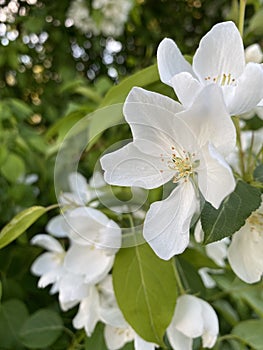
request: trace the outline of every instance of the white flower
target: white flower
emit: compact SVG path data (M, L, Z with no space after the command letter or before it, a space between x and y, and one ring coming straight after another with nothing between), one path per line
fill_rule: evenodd
M95 22L91 16L90 17L90 12L84 0L76 0L72 1L67 14L67 17L73 20L74 24L80 31L84 33L91 32L95 34L95 35L99 34L99 30Z
M89 246L92 248L96 247L97 251L98 249L104 250L106 254L111 255L115 254L121 246L121 230L119 226L112 220L111 220L105 215L103 213L96 209L85 207L80 207L75 209L71 210L66 213L65 218L69 227L68 235L76 244L85 246Z
M38 256L31 267L31 271L34 275L41 276L38 282L38 288L45 288L47 285L52 284L57 282L61 276L63 272L63 266L65 254L64 248L61 246L60 242L53 237L45 234L38 234L32 238L31 243L39 246L49 251ZM54 293L57 291L53 291Z
M212 348L216 341L219 330L218 319L214 309L205 301L194 296L188 295L182 295L177 300L177 302L174 315L171 323L167 330L167 336L172 347L176 350L192 350L193 337L194 338L202 336L203 347Z
M228 254L228 259L232 269L239 278L247 283L254 283L260 281L263 274L263 203L260 208L249 217L246 221L245 225L237 232L233 235L231 243L229 247Z
M186 61L175 43L170 39L165 39L160 43L157 53L157 60L161 81L173 87L178 98L185 106L189 106L202 87L211 84L216 84L221 87L227 107L228 112L232 115L236 115L247 112L254 108L260 101L263 97L263 69L260 64L251 62L246 65L244 50L242 39L233 21L216 24L201 40L200 44L193 58L193 64L192 66Z
M70 192L65 192L60 196L59 201L61 204L69 206L84 206L91 201L95 199L99 196L102 195L102 191L99 189L106 185L102 178L100 173L95 172L93 176L88 183L84 176L77 172L71 172L68 177L68 181Z
M261 63L263 59L263 55L262 50L259 44L256 43L249 46L245 49L245 60L246 62L250 62Z
M198 208L197 184L205 199L217 208L225 197L234 190L235 184L233 174L222 156L228 154L233 148L235 144L235 129L225 108L220 89L215 85L210 85L202 90L188 110L183 110L181 105L165 96L138 88L133 88L124 104L124 114L132 130L133 136L133 142L114 152L103 156L101 160L102 167L105 171L105 181L114 185L142 187L148 189L156 188L169 181L173 181L177 185L168 198L152 204L146 216L143 233L146 240L152 247L156 254L164 259L169 259L175 254L181 253L187 246L189 242L189 229L191 220L194 213Z
M73 320L73 324L74 328L79 329L80 329L84 328L87 335L87 336L91 336L92 333L98 321L100 320L99 311L100 304L99 299L99 294L95 285L91 285L89 288L87 296L81 300L78 312L76 316L75 316Z

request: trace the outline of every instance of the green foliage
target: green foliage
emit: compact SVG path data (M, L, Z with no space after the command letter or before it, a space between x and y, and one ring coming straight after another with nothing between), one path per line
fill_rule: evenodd
M130 91L134 86L144 87L155 82L159 81L159 77L157 67L157 65L155 64L140 71L125 79L119 84L116 86L112 87L106 95L101 104L100 107L107 106L116 103L123 103L125 99Z
M253 32L253 34L262 36L263 34L262 21L263 23L263 9L262 9L255 13L255 15L251 18L248 29L249 32Z
M129 323L140 336L146 340L164 346L163 339L165 331L171 320L173 315L177 293L176 281L173 268L173 260L167 261L159 259L147 244L143 244L135 247L127 248L120 250L116 257L113 270L113 280L114 288L118 304L124 316Z
M43 348L48 347L54 343L58 338L63 330L63 323L58 313L48 309L40 309L29 317L25 322L21 328L19 333L19 337L21 341L27 348L32 349L39 349Z
M12 299L7 301L0 304L0 343L2 348L7 349L18 349L18 350L23 348L19 338L19 333L22 326L28 317L28 312L27 308L25 304L19 300L15 299Z
M250 215L254 211L260 206L261 200L261 194L260 190L242 181L238 181L235 190L223 202L217 210L212 205L207 202L205 204L201 214L201 219L202 227L205 236L204 241L205 244L214 242L231 235L239 230L245 223L245 221Z
M263 183L263 164L260 164L259 167L258 165L254 171L253 176L255 181Z
M41 216L47 211L47 209L43 207L39 206L36 206L26 209L18 214L1 230L0 235L0 248L2 248L17 238L23 233Z
M23 159L14 153L10 153L3 163L1 167L1 171L5 178L11 182L14 183L18 180L18 178L25 174L25 165Z
M263 350L263 335L262 331L263 327L263 319L260 319L256 320L250 320L244 321L235 326L233 330L232 329L232 334L238 337L241 341L250 346L255 350Z

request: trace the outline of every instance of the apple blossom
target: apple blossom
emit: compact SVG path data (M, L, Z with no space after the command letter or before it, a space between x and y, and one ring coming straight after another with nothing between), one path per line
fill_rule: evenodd
M263 248L263 204L261 204L260 208L251 215L246 221L245 225L237 232L233 235L231 243L228 250L228 259L232 269L239 278L247 283L254 283L260 281L263 274L263 254L262 256Z
M189 230L192 217L199 207L198 187L205 199L217 208L225 197L234 190L235 184L234 178L230 168L223 157L231 151L235 144L235 129L227 113L220 88L215 85L209 85L200 92L189 109L185 110L180 104L165 96L138 88L133 88L127 98L124 107L124 115L131 128L133 136L133 142L114 152L103 156L101 160L102 167L105 171L105 181L113 185L134 186L150 189L158 187L170 181L174 183L175 187L167 199L153 203L146 216L143 233L144 237L158 256L164 259L170 259L172 255L182 253L189 243Z
M221 87L227 107L228 112L232 115L238 115L252 110L263 99L263 69L260 64L251 62L245 64L245 54L242 39L238 30L234 23L230 21L216 24L201 40L198 48L193 58L193 64L192 66L187 62L174 42L170 39L164 39L158 47L157 56L158 67L161 81L173 87L178 98L184 106L190 106L196 96L204 86L211 84L215 84Z
M181 349L188 350L192 350L193 337L194 338L202 336L203 347L212 348L215 344L219 330L218 318L213 308L206 301L191 295L182 295L177 300L177 302L174 315L171 323L167 330L167 335L171 345L174 350Z

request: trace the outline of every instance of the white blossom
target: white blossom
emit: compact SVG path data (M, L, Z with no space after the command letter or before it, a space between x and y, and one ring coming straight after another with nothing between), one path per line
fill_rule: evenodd
M181 349L186 350L192 350L193 339L201 336L202 338L203 347L212 348L215 344L219 330L218 318L213 308L206 301L191 295L182 295L177 300L177 302L174 315L171 323L167 330L167 335L172 348L175 350Z
M164 39L158 47L157 56L158 67L161 80L165 83L172 86L180 101L186 106L191 105L195 97L203 86L214 84L218 85L222 90L227 108L228 112L232 115L238 115L252 110L263 98L263 69L260 64L252 62L245 64L245 54L242 39L234 23L232 22L217 23L201 40L198 48L193 58L193 65L191 66L185 59L175 43L170 39Z
M232 269L239 278L247 283L254 283L260 281L263 273L263 204L261 204L261 207L250 216L246 221L245 225L237 232L233 235L231 243L228 250L228 259Z
M143 234L146 241L150 244L157 255L164 259L168 259L175 254L181 253L187 246L189 242L189 229L193 213L198 210L198 187L207 201L217 208L228 194L234 190L235 184L233 175L223 156L229 153L235 145L235 129L225 107L220 89L215 85L209 85L201 91L190 108L186 110L179 104L167 97L138 88L133 88L124 104L124 115L132 130L133 136L133 141L119 150L102 157L101 161L102 167L105 171L105 181L114 185L143 187L149 189L158 187L169 181L175 182L175 187L169 197L162 201L152 204L146 216Z

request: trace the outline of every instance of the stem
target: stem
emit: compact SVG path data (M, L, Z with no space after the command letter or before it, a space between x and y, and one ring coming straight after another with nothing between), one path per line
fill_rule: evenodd
M176 261L175 259L174 261L173 268L175 277L178 287L180 295L182 295L186 294L186 292L181 281L181 279L177 268Z
M244 153L243 153L241 137L240 121L238 117L234 116L235 117L232 117L233 122L236 129L237 139L237 144L239 152L239 159L241 171L242 177L244 178L246 173L245 168L244 157Z
M241 37L243 37L244 26L245 12L246 4L246 0L240 0L239 9L239 20L238 27Z

